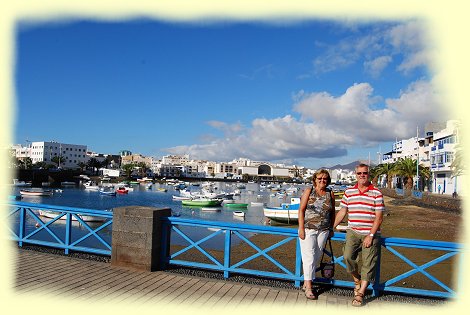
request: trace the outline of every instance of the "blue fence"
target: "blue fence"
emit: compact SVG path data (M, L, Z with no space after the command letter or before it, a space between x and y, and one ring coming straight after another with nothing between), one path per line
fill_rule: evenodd
M11 202L9 209L8 218L12 224L6 228L10 229L11 238L18 242L19 246L26 244L40 245L63 249L67 255L70 250L107 255L111 255L111 229L113 214L109 211L78 208L19 202Z
M252 225L189 219L177 217L163 218L164 234L162 240L170 240L162 246L162 253L170 253L161 255L161 263L220 271L227 279L232 274L244 274L293 281L298 287L303 279L299 241L296 228ZM459 266L456 255L462 252L462 245L458 243L385 237L381 239L382 249L375 284L369 287L375 296L382 292L394 292L406 294L446 298L455 297L455 292L452 274L456 274ZM111 255L111 236L112 212L106 211L16 202L11 201L9 211L11 238L20 244L34 244L64 249L67 255L70 250L107 255ZM336 278L331 280L319 278L315 281L343 287L353 287L354 283L348 277L340 278L341 271L345 274L345 267L341 249L335 249ZM418 276L424 278L425 288L403 286L404 280ZM273 242L266 247L255 244L256 235L267 235ZM345 233L336 233L332 239L334 247L339 248L345 240ZM238 261L234 261L232 253L242 245L245 245L245 257ZM209 249L204 245L217 238L222 239L223 246L217 250ZM277 271L267 270L257 263L257 259L268 260ZM443 269L447 279L440 279L435 275L436 269ZM396 272L387 278L381 276L386 268L392 269ZM286 259L286 251L294 251L293 259ZM408 257L416 257L417 251L422 251L417 262ZM39 211L48 211L49 218L39 215ZM200 228L207 233L189 233ZM197 252L202 259L197 260L192 252ZM92 218L99 222L88 222ZM430 290L429 283L435 287ZM332 254L326 251L327 256Z

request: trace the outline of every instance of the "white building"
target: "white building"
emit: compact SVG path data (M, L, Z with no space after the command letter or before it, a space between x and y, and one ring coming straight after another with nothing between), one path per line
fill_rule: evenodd
M59 163L58 167L66 169L70 169L79 168L78 163L86 163L87 159L86 153L87 151L87 146L84 145L68 144L52 141L50 142L31 142L30 146L28 147L29 151L29 155L32 160L32 164L39 162L45 162L49 164L56 164L52 161L55 157L60 156L64 159Z
M426 125L425 138L419 138L415 137L394 142L392 151L384 154L382 158L382 163L393 163L402 158L410 158L414 160L419 159L419 164L425 167L429 167L431 172L431 185L430 190L436 193L451 194L455 192L459 194L463 192L460 185L463 180L462 176L457 177L453 177L451 167L455 154L455 146L459 143L458 130L459 121L455 120L448 120L445 124L439 123L431 123ZM415 175L414 181L418 180Z

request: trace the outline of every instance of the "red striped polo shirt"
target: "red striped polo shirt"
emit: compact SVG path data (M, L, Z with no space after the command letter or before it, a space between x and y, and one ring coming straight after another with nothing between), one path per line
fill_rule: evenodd
M361 235L365 235L369 234L374 222L376 215L376 211L385 211L383 196L381 192L371 184L367 188L366 190L361 193L358 188L358 184L346 190L341 201L341 207L345 207L348 212L348 224L349 228ZM376 233L380 233L379 229Z

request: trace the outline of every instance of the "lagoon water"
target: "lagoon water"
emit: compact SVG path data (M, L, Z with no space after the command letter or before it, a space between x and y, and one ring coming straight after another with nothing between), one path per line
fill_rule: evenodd
M127 194L114 196L108 196L102 195L97 191L86 190L81 187L67 187L61 188L63 192L55 192L53 196L39 197L23 197L22 202L38 203L50 205L56 205L90 209L109 210L117 207L134 205L137 206L146 206L159 208L164 207L169 207L174 215L178 215L184 218L196 218L205 220L244 223L259 225L263 225L265 220L262 206L251 206L249 202L262 202L269 206L278 206L283 202L289 202L292 196L288 196L280 199L276 196L270 197L271 191L267 190L260 190L258 183L247 183L245 189L240 189L241 193L239 196L234 196L234 202L247 203L249 204L247 209L235 209L245 211L245 218L241 219L233 215L234 210L223 206L218 207L219 211L204 211L197 207L190 207L182 206L180 201L171 200L173 195L179 196L179 191L174 189L171 185L161 184L155 183L151 189L146 189L144 185L138 185L131 191ZM235 184L223 182L215 182L213 187L215 192L225 191L226 192L231 192L236 189ZM200 190L200 186L190 186L190 191L196 191ZM16 187L12 194L19 195L20 188ZM167 192L158 191L158 188L166 188Z
M146 206L160 208L169 207L174 215L184 218L192 218L212 221L233 222L241 224L265 225L265 219L262 206L251 206L250 202L261 202L269 206L278 206L284 202L290 202L290 198L295 196L287 196L281 199L276 196L271 196L272 192L267 189L262 191L257 183L247 183L245 189L240 189L241 194L233 197L234 202L247 203L248 207L244 209L233 209L223 206L217 207L219 211L205 211L198 207L190 207L182 206L181 201L172 200L173 195L180 195L179 191L174 189L171 185L155 183L150 190L143 185L136 185L133 191L123 195L109 196L102 195L97 191L86 190L82 187L67 187L61 188L62 192L54 192L53 196L37 197L23 197L21 202L55 205L89 209L110 210L117 207L126 206ZM236 188L235 183L215 182L213 186L215 191L233 192ZM189 229L182 227L186 234L198 237L205 236L211 232L206 230L202 231L193 228ZM88 232L86 228L74 222L72 233L77 237L83 236ZM207 242L207 246L218 249L223 248L223 240L214 238ZM107 228L102 231L101 236L109 242L111 238L111 230ZM34 220L27 220L27 230L34 231L36 223ZM59 220L53 229L62 232L65 228L64 224ZM233 215L234 210L241 210L245 211L245 217L241 218ZM172 232L172 244L184 244L183 240L179 239L173 240ZM20 187L15 187L11 194L19 195ZM95 240L86 240L83 244L96 245ZM42 239L50 239L49 235L42 231L43 236L37 235ZM200 186L190 186L191 191L200 191ZM299 197L305 186L301 186L298 193ZM161 192L157 188L165 188L168 192ZM51 219L42 218L45 223Z

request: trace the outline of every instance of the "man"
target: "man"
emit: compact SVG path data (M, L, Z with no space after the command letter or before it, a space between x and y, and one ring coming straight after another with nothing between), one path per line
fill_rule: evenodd
M362 306L366 289L369 283L375 281L375 274L378 256L380 249L380 228L383 218L384 205L382 193L369 182L369 166L365 164L360 164L355 168L356 174L357 184L346 190L341 201L341 208L336 215L334 224L334 228L341 223L346 214L348 214L348 224L349 228L346 235L346 241L343 255L345 263L347 267L347 272L352 275L355 284L353 306ZM362 267L360 273L358 269L358 253L362 251Z

